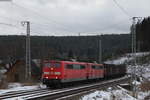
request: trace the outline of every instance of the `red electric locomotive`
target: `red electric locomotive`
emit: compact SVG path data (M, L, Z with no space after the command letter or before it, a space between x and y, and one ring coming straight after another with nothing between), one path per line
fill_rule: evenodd
M85 81L95 79L99 79L113 77L118 77L122 76L126 74L126 66L124 65L120 65L104 64L88 63L82 62L64 61L46 60L43 64L43 72L42 76L43 84L45 84L49 87L59 87L64 84L68 83L72 83L80 81Z
M79 81L83 81L91 79L96 79L103 78L104 76L104 69L102 64L88 63L81 62L65 61L51 61L47 60L49 61L44 61L43 66L43 76L42 74L43 83L47 85L48 87L52 87L61 85L65 83L67 83Z
M43 68L43 76L42 74L43 81L44 85L45 83L48 87L52 87L50 86L54 87L54 85L56 86L61 84L64 83L72 82L77 81L86 80L87 76L87 63L76 62L66 61L44 61Z

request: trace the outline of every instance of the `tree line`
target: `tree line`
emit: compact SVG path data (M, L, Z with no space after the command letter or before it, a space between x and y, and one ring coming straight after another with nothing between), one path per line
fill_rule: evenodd
M58 37L54 36L31 36L31 55L32 59L57 59L68 60L73 58L78 60L81 61L98 61L99 43L99 39L101 39L102 43L102 54L103 60L105 60L113 56L114 56L129 52L131 51L131 41L130 34L115 34L117 35L112 34L110 35L102 35L101 37L99 36L62 36ZM0 59L8 59L6 60L15 59L25 59L25 43L26 37L24 36L10 35L12 36L0 36Z
M150 17L146 17L148 18L144 18L140 23L139 21L136 25L136 36L137 38L136 37L137 49L140 51L149 51L150 49L150 44L149 46L150 42Z

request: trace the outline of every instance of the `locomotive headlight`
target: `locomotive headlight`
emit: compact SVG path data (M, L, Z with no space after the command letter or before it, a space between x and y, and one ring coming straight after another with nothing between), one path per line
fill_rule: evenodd
M49 69L53 70L55 69L51 68Z
M53 74L57 75L61 75L61 72L56 72Z
M47 79L48 79L48 77L44 77Z

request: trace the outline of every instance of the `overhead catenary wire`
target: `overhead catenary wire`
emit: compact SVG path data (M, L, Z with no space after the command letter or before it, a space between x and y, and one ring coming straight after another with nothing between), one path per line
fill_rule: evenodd
M20 5L18 5L18 4L13 2L13 6L14 4L15 6L29 11L35 14L39 17L47 21L48 24L56 24L54 25L58 26L65 31L69 31L68 32L72 30L70 30L71 28L70 27L56 21L51 19L52 18L47 17L42 15L36 11L32 9L27 8Z
M1 19L6 19L7 22L3 22L4 20L3 20L0 22L0 26L3 27L5 26L6 27L7 26L7 28L3 28L3 30L6 30L7 29L8 30L8 28L12 28L9 31L12 32L14 28L15 30L17 29L17 30L23 30L23 28L19 27L20 25L18 26L17 24L12 23L12 20L14 22L20 23L20 20L16 19L13 18L13 5L12 4L13 1L12 0L8 0L8 1L10 1L11 7L10 9L11 9L11 14L9 18L8 16L2 16L2 15L0 17ZM5 0L4 0L5 1ZM7 1L7 0L6 1ZM4 32L4 31L3 32Z
M16 27L18 26L8 23L6 23L0 22L1 25L3 25L11 27Z
M40 28L40 29L44 28L45 29L49 29L50 27L51 26L47 23L39 23L35 21L33 21L30 23L36 27ZM17 26L18 25L8 23L0 22L0 25L3 25L16 28L21 28ZM22 20L13 19L8 17L0 16L0 18L1 18L9 20L13 20L15 22L20 23L21 21Z
M132 18L132 17L120 4L115 0L113 0L113 1L117 6L124 14L130 18Z
M99 34L97 33L101 34L102 32L103 31L117 26L121 26L119 25L123 23L126 21L128 21L124 19L116 23L114 23L110 25L100 28L98 29L102 31L99 31L95 32L97 31L89 32L79 32L82 33L86 33ZM128 20L130 20L129 18Z
M124 19L116 23L114 23L105 27L99 28L99 31L90 31L92 32L86 31L81 31L80 30L80 34L89 34L93 35L97 34L95 35L103 33L101 32L103 31L117 26L121 26L119 25L123 23L127 20ZM34 23L30 23L37 26L34 27L37 27L39 29L43 29L48 30L50 28L47 24L43 24L42 22L42 24L36 23L32 22ZM36 33L38 32L33 30L31 31L34 31ZM75 33L75 34L79 34L79 33ZM40 27L43 26L44 25L44 27ZM41 30L41 32L42 32L42 31ZM54 32L53 31L53 33L54 33Z
M19 31L24 31L24 29L23 28L18 26L14 24L6 23L0 22L0 25L9 27L17 29ZM3 30L6 29L6 28L2 28ZM7 28L7 29L8 29L9 28Z
M39 27L43 26L49 28L50 28L50 25L52 24L56 24L52 26L54 26L57 27L55 26L61 26L62 31L63 30L69 32L71 31L67 31L71 28L66 29L68 28L66 27L65 26L60 24L61 23L57 23L57 22L52 20L49 18L45 16L43 16L39 13L38 12L33 10L19 5L13 2L11 2L11 4L22 9L28 10L29 12L27 13L32 12L33 15L35 16L36 14L36 18L38 16L39 17L47 21L47 22L48 23L38 23L36 21L32 20L32 24L37 25L42 25ZM17 20L9 17L0 16L0 18L1 18L13 21L18 22L19 22L20 24L21 20ZM49 24L48 22L52 22L50 23ZM18 27L13 26L16 28ZM10 24L9 26L11 26ZM14 7L13 6L13 8L14 8ZM62 29L62 28L63 28L64 29ZM33 14L33 13L34 13L34 14ZM59 27L59 28L60 28L60 27Z
M40 35L41 33L37 31L36 31L33 29L37 27L39 29L40 29L43 35L44 33L45 35L47 33L48 35L48 29L51 29L49 28L51 27L46 24L42 23L32 22L31 25L34 25L34 28L32 28L31 31L34 35L36 33ZM6 26L18 29L19 30L26 30L22 27L20 27L14 24L7 23L1 22L0 21L0 25L5 26ZM41 30L45 30L47 30L47 32L45 33L45 32ZM40 26L45 26L43 27ZM8 17L8 19L9 19L9 18ZM49 31L49 33L50 33L50 32ZM54 33L54 32L53 31L53 33Z
M44 35L48 34L51 35L55 36L56 34L57 37L56 32L57 34L60 33L60 30L57 30L53 31L55 30L51 31L52 28L53 30L53 28L47 25L42 23L43 24L37 23L33 23L32 21L31 25L32 25L31 29L31 33L35 34L36 32L38 35L42 34L46 34ZM64 31L63 33L67 33L65 34L69 33L73 33L72 32L68 32ZM43 27L42 28L42 26L43 26ZM62 33L62 32L61 32L61 33ZM55 34L55 35L54 35L54 34Z
M51 23L52 25L52 23L56 25L56 26L53 27L59 26L63 29L62 30L69 32L70 32L72 31L67 31L71 29L70 27L66 27L65 25L62 25L62 23L57 22L46 16L44 16L37 11L34 10L29 8L25 7L13 2L12 5L13 3L13 5L18 7L29 11L32 12L33 15L36 16L37 16L47 21L46 23L40 23L42 22L39 23L33 20L31 21L31 25L33 22L34 25L39 26L40 26L42 30L42 27L44 31L44 29L48 29L47 30L51 28L50 25ZM109 28L113 28L111 27L115 26L115 24L111 25L110 25L103 28L100 28L100 32L102 30L107 30ZM125 12L127 13L126 10ZM14 18L13 20L15 21ZM115 1L117 0L113 0ZM10 20L12 20L11 18Z
M18 26L13 24L0 22L0 25L2 25L11 27L19 29L24 29Z
M10 20L16 22L20 22L21 20L16 19L4 16L0 16L0 18Z
M54 25L56 26L53 25L53 27L57 27L58 25L60 29L66 31L67 32L71 32L73 31L69 29L71 29L71 27L66 27L66 25L62 25L62 23L60 23L51 19L51 18L41 15L39 12L29 8L27 8L16 3L13 2L10 4L14 5L13 8L15 6L20 8L23 9L24 9L30 12L27 13L32 12L32 13L35 17L36 14L36 16L41 18L47 21L46 23L38 23L33 20L32 21L33 25L34 24L40 25L45 27L50 28L50 24L56 24ZM8 17L7 17L4 18L15 21L19 21Z

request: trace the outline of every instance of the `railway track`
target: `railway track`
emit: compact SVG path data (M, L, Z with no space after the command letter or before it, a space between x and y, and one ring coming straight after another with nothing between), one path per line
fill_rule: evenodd
M46 93L51 90L47 89L33 89L35 90L24 91L26 90L22 91L16 91L3 94L0 95L0 100L5 99L13 98L17 97L21 97L27 95L35 94L42 93ZM53 90L56 91L58 90Z
M15 98L13 99L19 98L27 100L42 100L40 99L45 100L52 100L56 99L61 100L61 98L63 99L74 94L84 93L85 92L96 89L112 86L117 85L121 83L123 83L129 80L131 78L126 76L126 77L119 78L110 80L104 81L97 83L87 84L83 86L79 86L68 88L60 89L52 90L48 89L44 89L40 90L41 89L30 91L25 91L18 93L20 92L12 93L11 93L0 95L0 100L4 99L5 100L12 98L12 99Z
M144 100L150 100L150 95L146 97L145 96Z
M16 91L12 91L1 94L0 93L0 97L5 96L13 95L23 93L36 91L41 90L47 90L45 89L34 89L30 90L24 90Z

